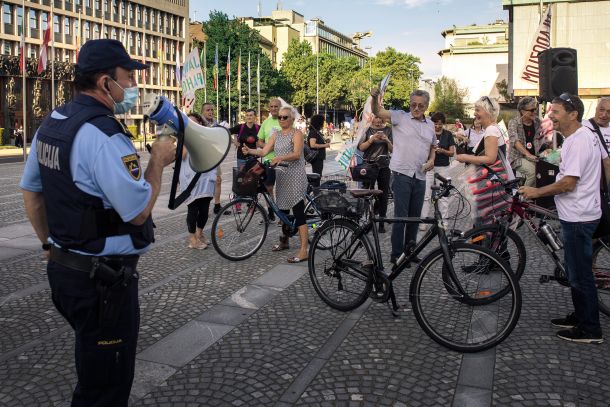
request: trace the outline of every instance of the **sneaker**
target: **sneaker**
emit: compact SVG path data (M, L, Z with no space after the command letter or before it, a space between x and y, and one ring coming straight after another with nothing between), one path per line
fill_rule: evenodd
M576 327L578 323L578 319L576 317L574 312L573 312L569 314L564 318L556 318L551 320L552 325L556 327L565 328L572 328Z
M214 214L218 214L220 211L220 204L214 204L213 214L214 212Z
M560 338L568 341L580 343L595 344L599 344L603 343L603 338L601 333L594 333L586 332L576 327L570 329L558 331L556 335Z

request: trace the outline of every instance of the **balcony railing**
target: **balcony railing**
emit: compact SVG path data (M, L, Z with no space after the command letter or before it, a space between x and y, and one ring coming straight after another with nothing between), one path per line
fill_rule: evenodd
M67 44L71 44L73 43L73 39L72 35L66 34L65 37L65 43Z
M15 34L14 25L12 24L5 23L4 26L4 33L7 34L11 34L11 35Z
M30 35L32 38L36 38L36 39L40 38L40 30L38 29L30 29Z

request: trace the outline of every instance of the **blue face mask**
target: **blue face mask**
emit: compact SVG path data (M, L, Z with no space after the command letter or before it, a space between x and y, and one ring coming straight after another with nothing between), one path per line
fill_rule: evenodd
M117 102L110 96L113 101L114 105L114 110L115 114L121 114L125 113L129 111L135 107L139 92L137 86L128 88L124 88L115 81L113 80L117 86L119 86L124 92L124 97L122 102Z

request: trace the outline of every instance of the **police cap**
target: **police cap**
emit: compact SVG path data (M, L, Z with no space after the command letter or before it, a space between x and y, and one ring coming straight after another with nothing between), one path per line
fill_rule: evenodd
M88 40L81 48L78 55L77 68L82 72L86 73L99 72L110 68L121 67L128 70L139 70L148 68L149 66L132 59L127 52L121 42L111 39L100 39L96 40Z

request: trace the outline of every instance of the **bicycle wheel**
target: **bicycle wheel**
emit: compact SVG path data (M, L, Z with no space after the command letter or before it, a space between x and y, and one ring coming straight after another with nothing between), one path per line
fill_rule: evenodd
M266 238L268 226L266 211L254 199L240 197L223 206L214 219L211 232L213 246L220 255L228 260L237 261L246 259L250 257L258 251ZM229 216L222 216L225 211L231 212Z
M455 281L451 286L446 286L444 274L448 273L443 254L440 248L429 254L420 264L411 282L410 295L413 311L420 326L434 341L448 348L461 352L478 352L495 346L504 340L513 330L519 319L522 301L520 288L516 279L505 263L492 251L480 246L462 243L453 243L452 262L456 277L464 291L458 292ZM494 272L472 270L469 265L480 263L482 257L492 264ZM496 295L501 291L507 291L502 295Z
M504 228L497 224L490 224L473 228L463 233L464 241L470 244L475 244L490 249L500 256L502 260L506 261L519 281L522 276L525 268L526 260L526 250L523 241L519 235L513 229ZM503 228L505 233L501 233Z
M373 251L365 235L356 237L355 231L359 228L357 223L346 219L337 219L326 222L316 233L310 247L308 264L309 274L315 290L322 300L335 309L343 311L349 311L361 305L368 297L371 291L373 278L371 269L363 266L363 263L372 263L374 258ZM320 249L320 241L329 246L328 250Z
M610 250L607 243L600 240L595 245L593 249L593 270L595 282L597 288L599 308L601 312L610 317Z

